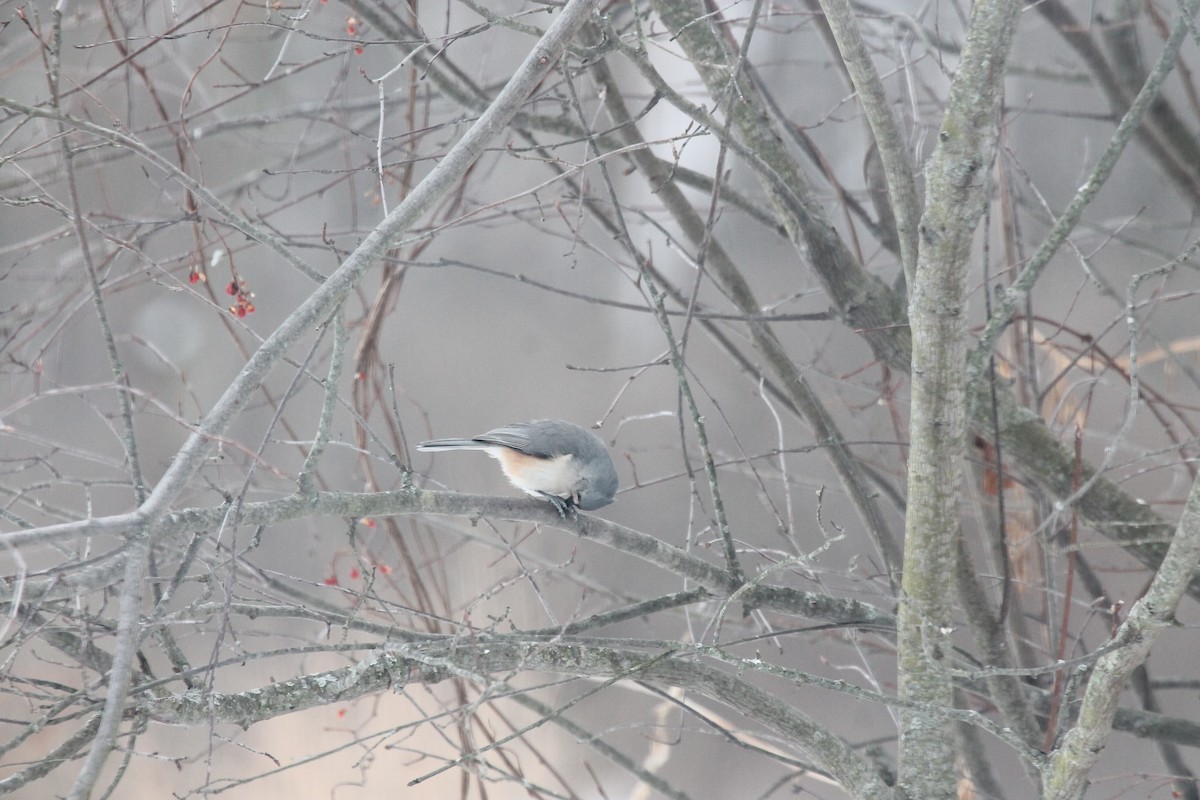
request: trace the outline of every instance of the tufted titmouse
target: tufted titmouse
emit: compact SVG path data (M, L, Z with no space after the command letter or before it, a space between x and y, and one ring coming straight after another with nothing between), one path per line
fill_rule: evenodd
M503 426L470 439L440 439L419 443L418 450L433 451L465 449L482 450L499 461L505 475L513 485L529 494L552 502L562 517L576 508L594 510L612 502L618 485L618 479L606 447L596 435L574 424L559 420L537 420Z

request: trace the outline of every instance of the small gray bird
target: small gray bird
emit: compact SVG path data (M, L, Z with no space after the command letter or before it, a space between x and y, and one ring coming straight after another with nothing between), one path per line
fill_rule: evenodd
M513 485L531 495L551 502L563 517L579 508L585 510L598 509L612 502L618 486L618 478L607 449L599 437L575 424L559 420L535 420L500 427L470 439L438 439L420 443L417 448L422 451L481 450L499 461L504 474Z

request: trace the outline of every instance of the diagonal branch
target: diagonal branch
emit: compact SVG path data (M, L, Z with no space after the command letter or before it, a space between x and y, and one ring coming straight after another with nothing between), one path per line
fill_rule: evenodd
M129 669L120 669L126 657L131 664L139 609L143 567L159 530L155 526L206 459L215 441L237 417L277 363L297 341L321 322L358 282L438 200L451 191L488 144L504 128L555 64L576 32L591 15L597 0L570 0L489 107L419 185L368 236L343 263L263 342L178 452L154 489L129 519L135 537L124 567L126 592L122 592L120 626L114 648L116 654L101 731L110 735L98 735L72 797L88 798L94 777L111 747L129 679Z
M1192 486L1181 518L1162 563L1145 593L1134 605L1115 637L1121 645L1100 658L1092 669L1076 723L1054 754L1045 776L1045 799L1050 800L1073 800L1082 796L1088 785L1088 774L1099 759L1112 730L1122 692L1134 670L1144 663L1156 641L1165 628L1176 625L1175 611L1200 563L1200 479Z
M917 225L920 209L912 166L897 123L888 106L882 83L859 31L848 0L821 0L821 6L842 58L857 92L877 146L885 177L891 209L895 216L902 265L908 285L913 285L917 251Z

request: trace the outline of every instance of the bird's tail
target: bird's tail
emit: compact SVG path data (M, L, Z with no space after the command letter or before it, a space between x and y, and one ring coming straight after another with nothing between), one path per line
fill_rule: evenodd
M438 439L430 441L422 442L416 448L421 451L437 451L461 449L485 450L496 445L490 444L472 439Z

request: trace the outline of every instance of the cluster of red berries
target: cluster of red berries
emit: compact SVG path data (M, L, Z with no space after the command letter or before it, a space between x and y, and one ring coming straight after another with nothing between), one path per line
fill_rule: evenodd
M353 38L358 36L359 30L359 20L353 16L347 17L346 28L347 35ZM364 47L360 44L356 44L354 48L355 54L360 55L364 52Z
M252 301L254 294L246 289L245 282L240 279L231 280L226 287L226 294L236 298L236 302L229 308L230 313L241 319L254 312L255 307ZM188 282L193 285L207 281L207 275L194 267L188 274Z
M226 288L226 294L236 297L236 303L229 308L230 312L239 318L243 318L255 311L255 307L252 301L253 293L247 290L243 281L241 279L230 281Z
M390 565L376 561L372 558L369 563L379 574L386 576L392 573L393 569ZM322 581L327 586L337 586L341 585L336 570ZM357 522L367 528L375 528L377 524L376 520L371 517L362 517ZM356 565L350 569L347 574L350 579L356 581L363 577L362 573Z

